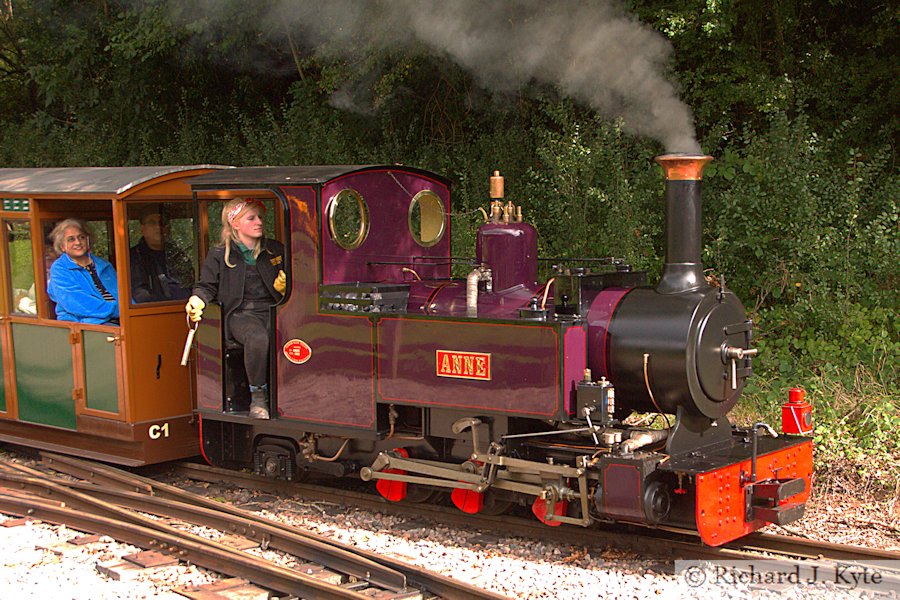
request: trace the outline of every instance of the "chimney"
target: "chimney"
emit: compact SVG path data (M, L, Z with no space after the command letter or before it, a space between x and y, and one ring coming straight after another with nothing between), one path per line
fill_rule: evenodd
M654 159L662 167L666 180L665 200L666 204L666 260L662 276L655 290L662 294L674 294L698 290L706 286L701 259L702 239L701 235L702 229L701 185L703 168L714 158L710 156L679 154L665 154Z

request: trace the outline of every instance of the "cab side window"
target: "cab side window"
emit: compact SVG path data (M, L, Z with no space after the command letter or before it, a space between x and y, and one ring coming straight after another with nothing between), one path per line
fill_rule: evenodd
M37 315L37 310L34 275L34 261L30 225L28 221L9 220L5 222L6 238L9 261L9 270L11 278L11 313L22 315Z
M129 205L128 210L129 267L132 303L141 303L174 301L188 298L194 279L196 255L194 248L194 224L190 204L173 202L152 202Z

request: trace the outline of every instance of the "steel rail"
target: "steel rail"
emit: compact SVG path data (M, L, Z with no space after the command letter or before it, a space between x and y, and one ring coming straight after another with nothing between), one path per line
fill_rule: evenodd
M47 467L83 480L113 488L133 491L152 495L154 488L151 483L122 470L114 468L106 468L102 464L44 451L39 451L42 461Z
M771 533L753 533L741 539L739 545L740 549L763 552L776 552L782 554L812 558L826 558L831 560L850 561L900 561L900 553L891 551L873 548L867 548ZM733 545L729 544L728 547L737 547L737 544Z
M298 571L268 563L248 555L241 557L231 550L217 544L201 543L180 533L173 534L108 517L91 514L83 510L69 508L61 503L49 501L36 497L23 497L11 494L0 494L0 511L21 516L29 516L92 533L108 535L120 541L147 549L152 549L170 553L181 559L223 574L247 579L259 585L282 592L318 598L364 600L371 598L364 594L325 583Z
M330 545L327 541L288 532L270 525L215 511L207 508L125 490L103 489L93 483L66 481L54 482L63 488L48 485L46 480L31 475L6 473L0 470L0 481L6 482L8 488L14 486L48 499L64 501L70 506L92 511L97 505L83 501L83 494L110 504L162 517L174 518L191 524L204 526L244 537L258 543L263 547L278 550L369 582L374 585L396 592L408 590L406 577L396 570ZM137 524L166 531L168 527L161 522L136 518L130 513L121 514L107 511L110 518L127 518ZM72 489L78 494L70 494Z
M387 503L374 495L317 486L304 485L196 464L179 464L176 468L181 474L202 481L233 483L246 488L291 495L298 494L307 498L352 505L376 511L395 513L409 517L425 517L445 524L454 523L469 529L474 527L501 532L507 535L520 535L552 540L571 545L587 545L604 544L618 548L626 547L644 556L649 548L653 548L652 555L707 560L765 560L776 568L782 565L788 569L797 565L785 557L801 557L806 567L818 565L822 569L833 568L835 563L823 563L820 559L858 562L900 559L900 554L887 551L862 548L770 534L752 534L743 540L750 543L714 548L702 545L695 535L682 535L689 532L674 530L668 532L654 531L649 536L641 529L618 527L611 531L575 528L549 528L531 520L507 516L489 519L481 515L464 515L458 511L437 506ZM101 465L91 479L98 482L105 481L124 487L156 493L156 487L170 487L152 480L135 476ZM875 566L884 578L883 583L900 587L900 572L882 565ZM173 488L178 493L191 495L202 502L210 502L220 509L225 505ZM784 555L782 557L758 556L759 551ZM431 592L442 593L434 586L426 586ZM66 461L84 462L66 457L59 457ZM885 589L876 585L875 592ZM455 597L475 597L470 594Z
M644 554L651 548L654 555L673 557L709 560L735 560L758 559L759 551L790 557L862 562L900 560L900 553L874 549L821 542L766 533L755 533L733 543L718 547L710 547L701 543L695 533L655 530L636 527L612 526L606 529L567 527L548 527L530 519L506 515L498 517L465 514L455 509L426 504L391 503L370 494L335 489L322 486L274 480L260 476L191 463L177 463L174 468L184 476L207 482L229 482L247 488L285 494L297 494L312 499L333 502L345 502L369 510L401 515L425 517L446 524L497 531L510 535L519 535L551 540L572 545L604 545Z
M66 456L42 452L41 456L50 468L106 485L191 503L244 518L255 523L265 524L298 535L320 539L335 547L358 555L401 573L406 577L410 585L421 587L448 600L466 600L470 599L501 600L506 597L401 561L391 557L353 547L334 540L326 539L306 531L267 519L257 515L154 480L104 465L97 464ZM291 490L289 482L280 482L289 486L277 489L253 486L254 479L252 475L250 479L241 479L242 485L249 489L266 490L284 493L296 493L296 489ZM333 502L335 490L322 487L321 500ZM241 477L244 473L221 470L222 473L230 473ZM263 482L272 482L272 479L260 478Z

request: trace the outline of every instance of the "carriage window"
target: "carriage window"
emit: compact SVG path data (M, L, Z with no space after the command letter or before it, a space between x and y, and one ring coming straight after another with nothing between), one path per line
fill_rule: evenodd
M85 219L75 216L74 218L83 220L88 230L89 238L89 252L110 262L115 268L116 260L113 239L114 239L113 228L111 219ZM44 236L46 269L48 273L50 266L59 256L54 248L51 233L58 221L43 221L42 226Z
M352 250L362 245L368 235L369 225L367 205L361 195L355 190L348 188L342 190L331 199L328 208L328 218L329 230L332 240L345 250Z
M432 190L424 190L415 195L410 204L408 218L408 223L410 232L415 241L421 246L428 247L435 245L442 239L445 227L445 216L443 202Z
M114 246L114 238L113 227L111 219L93 220L87 219L86 223L90 232L90 252L108 261L115 267L116 261Z
M132 301L136 303L159 302L189 298L194 279L196 255L194 249L194 223L190 204L171 202L129 204L128 211L129 266Z
M7 221L5 224L7 232L8 253L12 287L12 312L16 314L31 315L37 315L34 274L34 261L29 221Z

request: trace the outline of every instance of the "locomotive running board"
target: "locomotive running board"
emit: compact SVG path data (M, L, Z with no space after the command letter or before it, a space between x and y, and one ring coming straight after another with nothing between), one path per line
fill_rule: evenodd
M583 526L589 526L593 521L589 514L588 480L587 469L515 459L493 453L485 454L473 454L473 461L486 465L484 476L470 471L465 467L474 463L450 466L446 463L402 457L392 452L381 452L370 467L360 469L360 477L363 481L378 480L387 480L453 489L461 489L482 493L491 487L537 497L546 500L549 504L561 500L580 500L582 518L548 514L548 520ZM579 490L575 491L563 484L567 478L576 478L579 482ZM540 476L543 475L558 478L561 483L557 485L549 483ZM409 475L405 473L386 472L387 469L417 473L424 476ZM502 465L507 470L499 470Z

